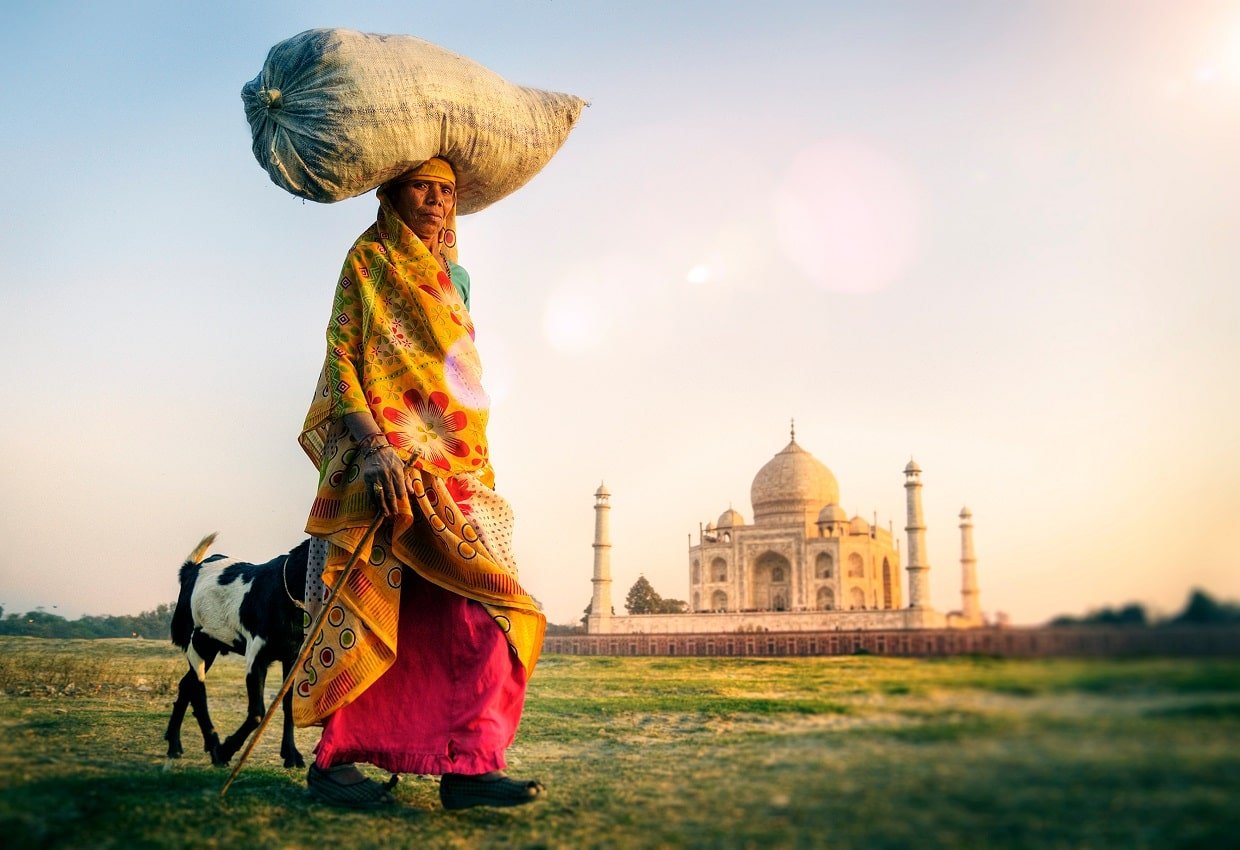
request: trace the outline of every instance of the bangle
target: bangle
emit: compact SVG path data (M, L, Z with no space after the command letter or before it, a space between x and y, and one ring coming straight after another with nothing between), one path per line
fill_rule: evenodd
M386 435L382 432L378 432L361 438L356 441L359 447L366 448L373 440L382 440L385 444L387 441Z
M380 443L364 450L362 454L362 460L368 459L376 453L384 449L393 449L388 443Z

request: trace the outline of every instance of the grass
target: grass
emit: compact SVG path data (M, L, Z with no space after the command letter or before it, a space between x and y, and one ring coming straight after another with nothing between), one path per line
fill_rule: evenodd
M266 736L226 799L217 796L227 772L210 768L191 718L183 730L186 758L165 765L162 736L175 682L184 668L173 647L153 641L58 641L0 637L0 835L10 847L350 847L510 848L954 848L1235 847L1240 821L1240 660L1146 659L1128 661L856 658L779 659L545 657L530 687L525 720L509 756L514 774L541 777L551 792L546 801L522 810L442 812L433 780L406 777L396 790L400 806L377 814L336 811L308 800L302 773L279 768L277 727ZM240 724L244 709L241 665L230 657L216 664L210 683L214 719L222 730ZM299 729L299 746L308 756L318 732Z

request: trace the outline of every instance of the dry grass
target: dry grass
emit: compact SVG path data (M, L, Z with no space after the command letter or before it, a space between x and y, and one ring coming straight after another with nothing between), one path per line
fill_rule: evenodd
M227 799L217 798L225 773L210 768L186 724L186 758L165 766L162 740L172 685L184 669L174 647L150 641L73 642L2 639L0 648L0 831L9 847L363 847L688 848L1221 847L1235 840L1240 824L1234 803L1240 784L1240 662L1161 659L1128 662L866 659L623 659L547 656L532 684L523 729L510 753L514 772L542 777L550 789L548 800L525 810L445 813L438 806L434 781L406 778L396 790L401 805L381 813L340 812L310 802L301 774L279 768L277 734L265 739ZM221 729L240 723L244 706L240 661L232 657L218 663L210 681L213 711ZM299 729L299 746L309 753L317 731ZM92 671L95 691L77 682Z

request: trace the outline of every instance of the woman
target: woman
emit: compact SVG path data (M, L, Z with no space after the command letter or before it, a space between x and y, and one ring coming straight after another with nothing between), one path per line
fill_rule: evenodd
M455 175L449 162L436 157L379 190L379 217L352 247L336 290L322 375L300 441L320 472L320 484L306 529L314 538L310 575L322 575L322 584L307 583L307 603L321 602L355 550L363 551L326 619L325 629L294 685L296 723L325 726L308 779L313 794L330 803L364 808L390 802L395 776L385 785L365 777L353 764L364 761L394 773L441 774L440 797L446 808L529 803L544 791L540 783L506 777L504 753L519 723L527 680L537 661L546 622L536 603L519 585L511 552L511 509L494 491L486 441L487 407L468 308L469 278L455 261ZM364 537L377 509L385 519L371 542Z

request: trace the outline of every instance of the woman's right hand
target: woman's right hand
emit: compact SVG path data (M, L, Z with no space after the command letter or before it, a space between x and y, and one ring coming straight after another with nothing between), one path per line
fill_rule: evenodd
M363 479L377 508L387 517L400 513L409 513L407 478L405 467L396 451L390 445L381 444L377 450L363 449L370 453L362 459L360 466Z

